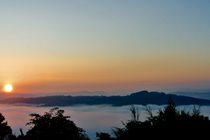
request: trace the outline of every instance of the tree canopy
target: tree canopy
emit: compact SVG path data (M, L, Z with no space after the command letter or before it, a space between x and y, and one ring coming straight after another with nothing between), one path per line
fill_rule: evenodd
M114 128L113 131L114 136L112 137L109 135L105 133L97 133L97 140L130 140L130 139L134 140L138 140L143 138L152 139L161 139L176 138L178 139L191 137L204 138L209 135L210 126L210 122L209 118L202 115L200 113L199 109L195 108L193 109L192 113L184 111L181 111L177 110L175 105L171 99L168 104L163 110L159 110L158 114L155 116L152 114L150 110L148 110L149 116L145 121L140 121L139 118L139 113L138 108L137 108L133 106L130 108L131 116L131 120L129 120L125 123L123 123L124 127L122 128Z
M64 110L61 110L57 108L54 108L47 112L43 115L37 114L31 114L32 120L27 124L32 126L30 130L27 132L25 137L30 140L45 140L49 139L50 140L55 139L60 140L58 139L65 140L88 140L88 138L85 133L85 131L81 128L77 127L74 122L69 119L71 117L69 116L64 116Z
M96 132L96 140L137 140L145 138L148 139L178 139L182 138L195 137L201 139L209 136L210 124L209 118L204 116L200 114L199 108L194 108L191 112L187 112L182 110L178 110L172 100L169 100L168 105L164 108L160 110L155 116L148 107L147 110L149 115L147 119L143 121L140 120L140 114L138 108L134 106L131 106L130 111L131 115L131 119L123 123L123 128L113 128L113 134L111 134L100 132ZM7 123L3 115L0 112L0 140L55 140L89 140L89 139L84 130L76 125L71 119L70 121L70 116L65 116L64 111L58 108L54 108L46 112L42 115L34 113L35 114L30 114L31 118L28 124L31 128L24 134L20 129L21 135L17 136L13 135L11 127Z
M9 127L6 121L4 116L0 113L0 140L8 140L10 138L12 134L12 130L10 126Z

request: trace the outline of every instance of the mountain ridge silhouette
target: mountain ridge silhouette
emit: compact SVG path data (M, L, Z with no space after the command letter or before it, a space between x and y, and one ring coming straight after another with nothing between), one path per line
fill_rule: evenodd
M158 105L164 105L168 103L168 98L172 98L176 105L210 105L210 100L204 99L200 99L192 97L182 96L184 95L167 94L163 92L159 92L153 91L154 92L144 91L141 91L133 93L123 96L118 95L112 96L99 95L97 96L72 96L68 95L46 96L40 97L22 98L16 97L18 98L12 98L4 99L0 100L0 103L5 104L32 104L44 106L64 106L85 105L103 105L105 104L115 106L119 106L130 105L134 104L141 105L153 104Z

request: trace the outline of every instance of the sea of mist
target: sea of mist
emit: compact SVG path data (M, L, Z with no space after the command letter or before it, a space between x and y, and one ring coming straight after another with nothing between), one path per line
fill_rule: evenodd
M130 119L130 114L129 110L130 106L115 107L107 105L103 105L91 106L82 105L80 106L65 107L61 107L59 108L65 110L65 115L71 116L71 120L73 120L76 124L78 126L86 130L87 133L91 140L95 140L95 133L98 132L107 132L111 133L113 127L123 127L122 122L125 122ZM12 127L14 134L18 135L20 134L19 130L21 127L25 133L30 127L25 124L30 121L30 117L29 114L34 113L44 114L44 112L48 111L53 107L40 107L28 105L9 105L1 104L0 107L0 111L5 117L9 125ZM144 120L148 117L148 113L145 109L149 107L152 111L154 115L159 111L159 110L164 108L164 106L150 105L146 106L138 105L135 106L139 108L140 116L140 120ZM200 108L201 114L205 115L210 117L210 106L201 106ZM177 109L191 112L194 106L192 105L188 105L190 106L178 106Z

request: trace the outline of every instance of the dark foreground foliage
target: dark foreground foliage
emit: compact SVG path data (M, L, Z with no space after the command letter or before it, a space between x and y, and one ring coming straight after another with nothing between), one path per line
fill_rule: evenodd
M32 119L31 120L28 124L28 125L32 125L32 127L26 134L25 138L29 140L50 140L54 139L59 140L88 140L87 136L85 134L83 129L76 126L74 122L68 119L71 117L67 116L63 116L64 110L59 110L58 108L54 108L47 112L43 115L35 114L31 114Z
M12 130L10 126L8 126L7 122L6 122L4 117L0 112L0 140L7 140L11 138L12 136Z
M139 116L138 109L133 106L131 107L130 112L131 110L132 119L125 123L123 128L114 128L113 131L114 137L110 137L110 134L104 133L97 133L96 138L97 136L97 140L138 140L143 138L150 139L181 139L185 138L188 139L192 137L195 138L199 139L203 139L209 137L210 127L210 120L206 117L202 115L200 115L199 109L194 108L193 112L191 113L183 111L178 111L175 106L173 102L174 101L169 101L169 103L164 109L159 111L157 116L153 116L153 115L149 109L148 111L149 115L150 115L147 120L143 122L139 120Z
M171 99L168 104L163 110L161 110L154 116L148 108L149 117L144 121L140 121L139 116L138 108L132 106L130 109L131 115L131 119L123 123L124 127L122 128L113 128L113 134L103 133L96 133L97 140L129 140L152 139L188 139L193 137L195 139L204 139L209 137L210 127L210 122L209 118L204 116L200 114L199 109L193 109L192 113L184 111L178 111L175 106L175 105ZM75 123L71 121L69 116L64 116L64 111L57 108L54 108L47 112L43 115L37 114L31 114L31 121L26 124L32 126L25 134L20 130L21 134L18 136L13 135L12 132L11 127L7 125L4 116L0 113L0 140L89 140L89 139L82 128L77 127Z
M82 128L77 127L74 122L69 119L70 117L64 115L64 110L61 110L57 108L54 108L47 112L43 115L37 114L31 114L31 119L29 123L26 124L31 126L31 127L24 136L23 132L20 128L21 135L17 136L12 135L12 131L10 127L9 126L8 127L6 122L2 121L1 120L4 120L4 117L0 115L0 125L0 140L89 140L89 139Z

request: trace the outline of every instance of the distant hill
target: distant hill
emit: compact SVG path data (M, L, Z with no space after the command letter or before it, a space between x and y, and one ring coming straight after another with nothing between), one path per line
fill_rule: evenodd
M16 103L25 104L32 104L46 106L63 106L84 105L99 105L106 104L114 106L119 106L135 104L142 105L152 104L159 105L163 105L168 103L168 99L170 98L174 101L176 105L189 105L193 104L200 105L210 105L210 100L196 98L179 95L170 94L166 94L161 92L155 92L141 91L139 92L133 93L129 95L123 96L47 96L43 97L23 98L14 98L4 99L0 100L1 105L2 104L18 104Z

